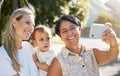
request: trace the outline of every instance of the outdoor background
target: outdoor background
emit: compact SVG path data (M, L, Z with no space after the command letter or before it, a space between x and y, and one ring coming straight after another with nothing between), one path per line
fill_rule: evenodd
M0 47L2 43L2 33L4 32L6 25L8 19L13 10L24 6L28 6L30 8L34 8L36 13L36 21L35 19L36 27L38 24L42 24L50 27L52 31L53 35L53 49L55 50L56 54L60 52L61 48L64 46L63 43L57 35L55 35L54 31L54 27L57 19L61 16L67 14L65 15L71 14L69 15L74 15L81 21L82 25L82 29L81 42L85 45L89 47L96 47L106 49L110 48L105 43L100 40L102 39L90 39L89 36L90 26L92 26L94 22L95 23L99 23L103 24L107 22L111 22L113 24L113 28L117 35L119 43L120 41L120 10L118 10L120 6L120 0L0 0ZM101 72L103 75L104 76L120 76L120 53L118 59L109 64L100 66Z

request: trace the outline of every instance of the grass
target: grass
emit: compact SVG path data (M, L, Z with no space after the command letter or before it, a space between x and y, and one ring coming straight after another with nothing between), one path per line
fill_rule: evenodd
M64 44L62 40L61 40L59 36L54 36L52 39L52 43L55 44Z

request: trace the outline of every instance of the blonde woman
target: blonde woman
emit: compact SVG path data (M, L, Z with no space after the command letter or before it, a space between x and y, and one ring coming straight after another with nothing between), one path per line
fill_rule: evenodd
M21 8L17 9L12 13L8 22L6 30L4 34L3 35L3 44L0 48L0 76L38 76L38 70L33 60L32 56L33 52L34 54L32 46L29 42L25 41L22 40L28 40L34 29L35 22L34 19L35 21L35 16L34 12L30 9L29 10L26 6L25 8Z

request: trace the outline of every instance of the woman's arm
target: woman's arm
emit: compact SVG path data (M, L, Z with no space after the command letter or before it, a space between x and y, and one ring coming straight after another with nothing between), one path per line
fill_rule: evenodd
M17 76L17 73L14 69L9 59L8 59L4 57L0 57L0 76L15 76L13 75ZM1 51L1 50L0 49L0 51Z
M58 58L54 58L48 70L47 76L62 76L62 72L60 64L58 60L56 59Z
M94 51L95 56L97 60L98 64L105 64L110 62L118 57L119 49L119 47L116 35L112 28L111 27L111 25L109 24L106 25L110 26L110 28L103 33L102 40L108 44L109 44L110 48L109 51L102 50L96 49L98 48L93 49Z

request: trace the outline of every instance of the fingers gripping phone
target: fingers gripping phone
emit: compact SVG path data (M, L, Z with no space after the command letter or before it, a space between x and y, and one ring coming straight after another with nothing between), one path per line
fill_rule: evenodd
M90 28L89 37L92 38L97 39L102 38L102 33L109 28L107 27L109 26L107 26L103 24L93 24Z

